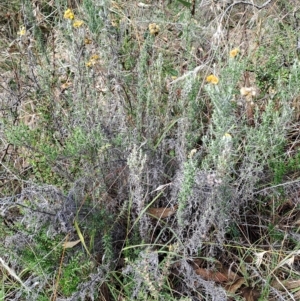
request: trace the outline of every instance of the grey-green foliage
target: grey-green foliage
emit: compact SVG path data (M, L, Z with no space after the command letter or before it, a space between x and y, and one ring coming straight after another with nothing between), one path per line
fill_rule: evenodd
M288 100L288 93L283 95L279 98L271 98L267 100L263 111L259 110L258 102L255 106L254 126L250 125L243 117L237 117L237 108L233 102L234 97L238 92L234 90L244 66L231 60L220 76L220 81L218 85L207 84L206 89L212 103L213 112L210 125L206 135L203 140L205 148L205 156L200 168L195 167L197 163L190 160L183 164L184 168L176 174L172 193L174 201L178 200L179 205L178 212L178 230L177 234L186 247L186 251L190 253L197 252L210 230L214 229L219 242L223 241L227 225L227 220L234 214L238 214L238 210L252 197L267 165L269 159L277 155L286 141L287 131L291 110Z
M233 190L228 183L224 182L216 172L206 172L194 167L192 174L178 172L174 182L174 188L172 192L173 198L178 200L179 204L178 213L178 227L176 230L176 234L180 239L181 242L185 247L184 253L191 254L197 253L202 246L203 241L205 241L209 232L214 228L219 242L222 244L224 232L226 228L228 215L232 209Z
M87 20L86 19L89 28L92 33L96 35L99 35L104 24L108 22L108 13L109 1L104 0L97 2L99 3L94 3L94 1L90 0L84 0L83 3L83 7L86 14Z
M227 224L252 197L263 177L269 159L279 155L286 140L291 112L289 101L299 92L299 64L295 61L290 73L278 72L271 80L280 89L275 97L266 94L262 100L253 100L254 124L249 124L245 115L245 98L241 108L235 101L241 98L237 89L246 64L236 58L224 62L224 57L212 57L216 62L215 71L220 80L217 85L204 83L202 71L213 69L209 61L205 61L204 36L209 36L209 29L201 27L208 19L191 20L189 11L180 5L165 7L168 14L164 15L161 10L141 8L126 2L121 5L108 1L84 0L76 15L84 18L85 26L76 31L69 20L62 20L56 31L63 29L56 42L63 50L68 49L69 57L58 57L54 65L71 70L69 75L74 86L63 93L54 93L53 88L63 73L46 72L43 65L35 67L36 87L41 86L35 97L40 100L37 107L41 117L38 129L31 129L21 124L7 130L7 141L17 146L29 146L43 155L43 166L48 165L50 175L52 162L61 164L72 176L65 181L72 187L67 196L53 186L26 184L26 188L16 198L22 207L21 227L30 231L30 238L25 231L5 239L6 246L13 248L16 241L20 250L29 240L34 244L40 227L47 228L46 237L54 240L62 234L74 233L73 220L76 215L92 252L101 252L103 264L91 271L90 279L82 279L83 283L69 290L59 300L92 298L106 280L116 298L136 298L142 300L171 300L172 295L163 251L160 255L156 248L162 243L165 250L171 241L180 245L172 255L178 263L179 292L191 298L201 290L207 300L226 300L225 291L198 276L186 259L199 254L205 242L214 240L215 244L208 248L211 255L224 241ZM126 220L126 229L118 230L121 247L115 255L115 216L106 210L118 211L121 206ZM147 206L178 208L176 214L164 219L156 220L146 214ZM128 257L122 277L116 276L119 271L112 272L116 257ZM86 69L85 62L95 52L99 53L101 64ZM162 32L155 36L150 36L147 27L150 22L158 22ZM198 65L200 59L204 66L197 75L185 76ZM94 44L81 48L86 34L90 34ZM33 292L50 286L39 278ZM76 272L75 259L70 261L69 273ZM2 200L1 206L11 206L13 198ZM182 78L170 84L173 73ZM176 39L174 44L168 42L168 34ZM107 278L114 274L117 285ZM153 243L152 247L140 247L144 243ZM271 58L270 65L278 61ZM124 284L118 292L119 283ZM114 17L117 25L113 28Z
M158 93L153 93L153 87L156 83L156 81L153 81L155 73L149 71L148 61L151 57L153 50L154 37L148 34L148 35L143 44L138 61L137 70L137 90L136 123L140 140L144 134L145 135L151 137L155 125L151 123L155 121L156 117L152 114L158 109L155 107L157 102L156 99L158 97ZM157 74L158 78L161 75Z
M177 214L179 225L183 225L184 224L186 220L186 216L182 215L188 205L189 198L192 193L192 190L194 186L196 169L195 164L192 159L191 159L184 164L183 169L183 178L182 176L183 181L181 185L181 189L178 196L178 210Z
M243 137L244 141L242 149L243 155L239 169L239 177L236 182L240 190L241 201L244 201L251 196L256 185L263 177L264 169L270 160L278 156L286 143L288 136L288 130L292 114L292 108L290 102L290 90L285 88L284 92L277 98L268 98L264 111L257 110L255 116L256 128L244 127L239 134Z
M211 102L213 110L212 115L211 122L209 125L209 130L203 138L204 145L207 149L205 150L207 154L202 165L205 168L209 168L213 167L218 169L218 162L226 146L226 135L234 135L239 121L237 118L233 101L234 96L236 92L234 89L237 84L243 69L243 64L241 63L229 60L229 65L222 70L218 85L207 84L205 88ZM228 156L234 156L235 148L231 148L231 152Z
M146 250L140 252L138 260L135 262L127 262L127 265L123 272L124 275L133 275L133 281L131 284L131 298L139 300L143 300L143 298L147 298L148 293L156 300L160 300L159 295L160 295L159 288L160 283L156 282L160 277L160 269L158 257L158 252L153 251L149 248L144 249Z
M227 300L227 295L225 290L222 286L218 286L212 281L208 281L204 280L196 274L191 265L187 262L188 261L184 259L180 261L181 265L181 269L180 270L184 275L184 281L187 287L187 293L185 293L189 296L193 296L193 292L198 292L200 288L202 292L201 296L202 295L205 299L206 300L219 301L223 301Z
M146 204L148 197L145 193L146 193L143 183L144 177L144 173L146 165L147 156L143 153L141 147L139 150L135 145L134 147L130 155L129 155L127 163L129 168L129 173L130 197L132 202L133 212L133 219L139 219L139 226L140 236L147 239L148 235L150 221L148 215L142 214Z

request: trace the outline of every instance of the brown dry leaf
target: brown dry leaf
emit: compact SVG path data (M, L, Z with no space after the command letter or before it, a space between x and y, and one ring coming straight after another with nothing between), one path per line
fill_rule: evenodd
M228 281L228 277L225 275L217 271L212 271L207 269L199 268L195 270L196 274L201 276L204 280L217 282L218 283L226 282Z
M222 268L221 271L224 275L226 275L229 281L233 282L240 278L237 273L234 272L230 269L226 268Z
M8 53L18 53L20 52L20 48L17 42L15 41L17 40L13 41L12 44L11 42L7 49Z
M68 241L63 244L63 246L65 249L70 248L72 248L80 242L82 240L78 239L80 240L72 241Z
M286 288L289 289L295 289L300 287L300 280L296 280L292 281L287 281L285 284Z
M238 289L245 283L245 279L243 278L239 278L231 284L226 285L225 288L228 293L235 294Z
M272 282L271 286L279 290L292 289L299 288L300 286L300 280L285 280L281 281L277 279L274 279Z
M177 204L176 206L168 208L167 207L155 208L149 208L147 211L147 213L151 216L159 219L160 218L164 218L169 217L175 214L178 207Z
M192 266L194 270L198 269L203 264L204 260L201 258L194 258L192 262L191 263Z
M245 299L247 301L256 301L258 300L260 296L260 293L256 288L246 287L244 289L243 287L241 294Z

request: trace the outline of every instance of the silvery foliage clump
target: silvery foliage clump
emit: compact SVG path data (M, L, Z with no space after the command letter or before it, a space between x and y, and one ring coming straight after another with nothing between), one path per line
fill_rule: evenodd
M130 193L130 197L132 202L133 210L133 219L140 218L139 223L139 228L140 236L144 238L148 237L149 233L148 233L150 221L148 216L142 213L143 210L146 204L145 202L146 198L145 194L144 183L145 175L144 171L146 164L147 156L143 152L141 148L138 149L134 144L131 154L129 155L127 163L129 168L129 177Z
M134 282L132 294L132 299L138 298L142 294L148 293L152 295L152 297L159 298L159 286L162 284L157 282L161 277L161 272L159 262L158 253L150 248L146 248L140 252L138 259L134 262L127 261L127 265L122 272L124 275L133 276L132 278Z
M181 210L178 210L178 226L176 233L180 239L181 243L185 246L184 253L190 255L197 253L202 246L203 242L209 240L209 232L213 229L217 240L220 246L224 240L224 236L227 226L229 213L232 213L232 203L234 191L230 185L222 180L216 172L207 172L196 169L194 172L194 179L190 179L189 186L190 184L189 193L185 195L184 205ZM183 176L185 172L178 172L173 184L172 199L176 199L182 195L182 191L185 191L187 184Z
M200 290L205 296L205 300L218 301L223 301L227 300L226 290L219 286L218 286L212 281L208 281L204 280L198 275L196 273L189 263L185 259L181 259L179 267L180 265L179 271L183 277L183 282L185 287L181 289L189 296L192 296L192 293Z
M275 110L273 98L266 101L265 111L260 111L258 104L254 105L254 125L250 125L245 116L237 117L236 107L233 101L236 93L233 88L237 83L243 66L235 62L230 62L229 67L221 74L225 79L220 79L219 85L206 85L206 92L212 103L213 113L208 129L202 138L203 150L200 160L188 157L182 148L178 149L178 145L186 146L185 131L181 131L176 149L180 159L179 167L173 181L170 203L179 203L177 216L178 222L177 235L185 246L185 253L190 254L197 253L203 242L209 239L208 234L212 229L220 247L224 238L228 221L234 219L256 192L258 183L263 179L268 158L276 155L278 148L286 139L291 109L287 101L288 96L282 95L280 108ZM177 123L181 129L188 129L187 122Z
M70 229L70 224L75 210L72 206L68 206L69 202L69 198L63 194L60 190L53 186L49 185L38 185L32 184L22 190L20 194L11 197L7 197L0 199L0 203L2 214L5 217L8 213L10 208L17 207L23 213L19 215L17 222L21 224L22 228L33 235L39 232L44 225L49 225L49 229L47 233L49 237L53 237L59 233L67 233ZM14 238L8 237L9 241ZM16 235L20 235L19 231Z

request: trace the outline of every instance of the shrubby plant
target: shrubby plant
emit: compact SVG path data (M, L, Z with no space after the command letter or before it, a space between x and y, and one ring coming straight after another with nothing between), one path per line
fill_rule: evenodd
M230 4L205 1L174 1L158 3L84 0L67 6L63 1L46 1L3 4L9 13L3 16L3 41L0 45L3 55L0 66L2 72L0 130L1 144L0 237L4 244L0 246L1 270L0 299L18 300L241 300L267 299L290 300L299 298L290 285L297 280L297 241L299 173L298 129L299 123L299 65L297 51L287 43L286 31L290 40L297 40L297 15L292 1L283 4L268 0L265 4L235 2Z

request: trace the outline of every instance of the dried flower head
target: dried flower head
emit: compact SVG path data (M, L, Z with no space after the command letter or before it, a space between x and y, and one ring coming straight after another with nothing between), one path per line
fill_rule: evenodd
M86 67L91 67L95 65L100 58L99 55L95 54L93 54L90 58L90 60L86 63Z
M92 42L92 40L90 38L86 37L85 36L84 43L86 45L93 43Z
M249 97L253 97L257 96L257 89L254 87L242 87L240 90L240 94L243 96Z
M64 18L67 19L73 20L74 18L74 14L72 10L71 9L67 9L64 13Z
M197 149L192 149L189 154L188 157L189 159L193 158L194 154L195 155L197 151Z
M73 27L76 28L82 27L81 26L85 23L81 20L75 20L73 23Z
M21 26L18 32L17 33L18 35L23 36L26 34L26 30L25 26Z
M89 62L86 62L85 66L86 64L86 67L92 67L93 66L93 62L91 61L87 61Z
M149 25L149 31L151 35L156 35L158 34L160 29L158 25L156 23L152 23L150 24Z
M239 53L239 50L240 49L236 48L230 51L230 57L232 58L236 57Z
M95 54L93 54L90 59L96 61L100 59L99 55Z
M219 80L217 76L216 78L216 76L212 74L206 77L206 81L209 83L216 84L218 84Z

